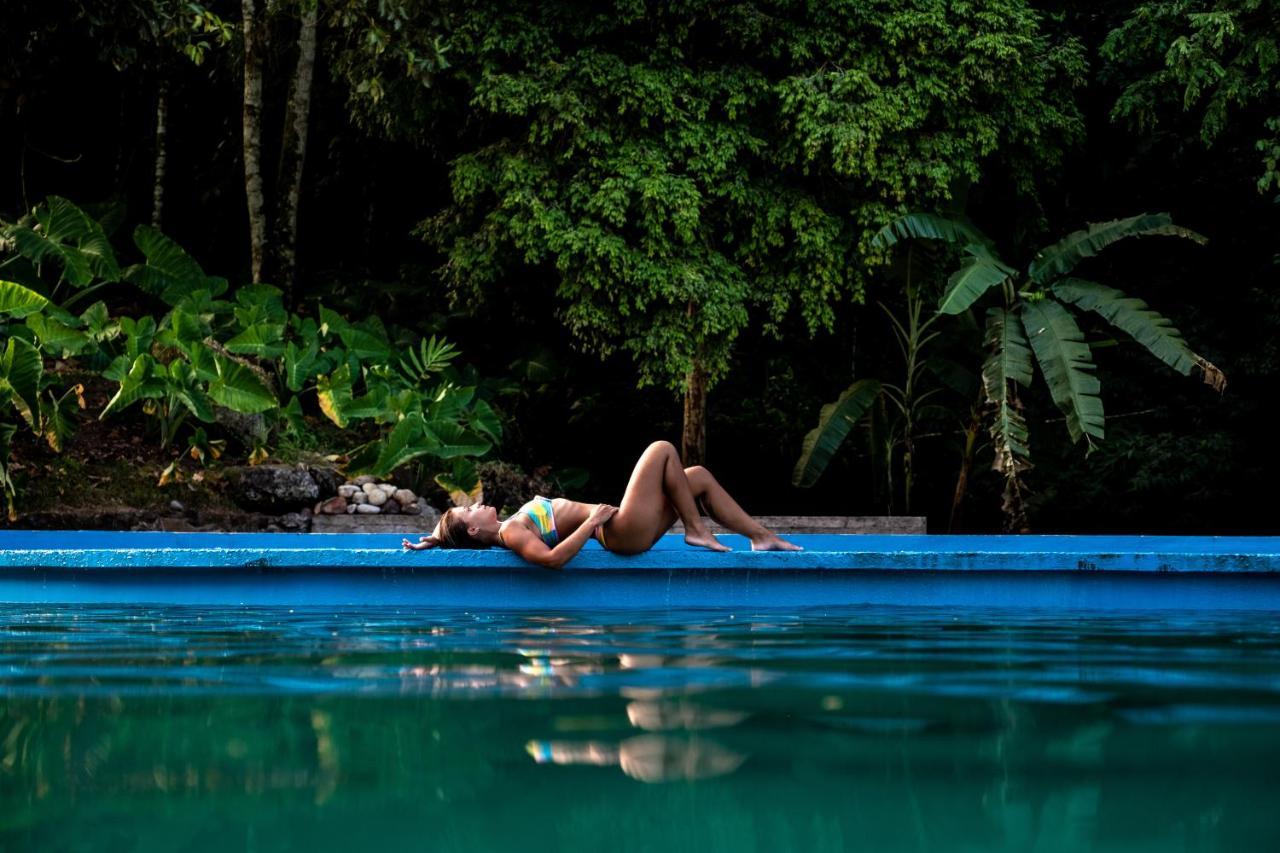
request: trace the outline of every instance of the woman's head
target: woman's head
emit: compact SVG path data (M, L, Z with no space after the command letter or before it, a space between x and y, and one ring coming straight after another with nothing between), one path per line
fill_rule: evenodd
M448 548L487 548L497 543L499 526L496 509L488 505L478 504L468 507L455 507L448 510L442 515L432 538L436 539L439 547Z

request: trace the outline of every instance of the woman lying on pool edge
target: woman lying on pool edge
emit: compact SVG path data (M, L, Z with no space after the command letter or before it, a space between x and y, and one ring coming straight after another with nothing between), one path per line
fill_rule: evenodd
M418 543L402 540L406 549L506 547L529 562L548 568L561 569L593 537L614 554L633 555L649 550L679 519L684 522L686 543L719 551L731 550L716 539L702 520L697 504L700 499L711 517L727 529L750 538L753 550L802 550L767 530L745 512L703 466L683 467L675 447L670 442L660 441L651 444L637 462L619 507L604 504L592 505L566 499L534 498L507 519L499 523L496 509L482 504L445 511L433 535L421 538Z

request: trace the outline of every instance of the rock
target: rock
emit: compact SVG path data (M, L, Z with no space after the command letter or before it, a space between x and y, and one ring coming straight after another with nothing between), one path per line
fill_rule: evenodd
M313 466L308 468L308 472L316 483L321 495L326 496L337 494L342 478L334 468Z
M354 504L363 504L368 503L368 496L362 491L356 491L349 500Z
M214 411L215 422L223 428L247 448L265 444L269 434L265 419L262 414L242 414L227 408L215 405Z
M347 502L342 496L335 496L321 503L315 514L324 514L331 515L342 514L347 511Z
M345 512L348 514L355 514L357 510L358 504L352 503L347 506Z
M350 483L349 483L338 486L337 494L345 499L349 499L356 493L361 491L360 487Z
M387 493L380 489L375 488L371 491L367 492L367 503L377 506L381 506L388 502L388 498Z
M170 510L180 513L184 512L185 508L183 504L179 501L175 499L169 502L169 506Z
M305 531L309 529L309 521L306 516L296 512L283 514L280 519L280 525L284 530Z
M401 514L401 506L393 499L388 499L381 507L383 514Z
M376 514L381 512L380 506L368 503L356 504L355 509L357 513L368 514Z
M403 513L409 515L417 515L421 513L421 508L417 501L403 505L402 510Z
M362 487L367 484L374 483L377 479L371 475L361 475L349 481L353 486Z
M417 497L410 489L396 489L392 496L403 508L417 501Z
M389 493L389 495L395 492L397 488L395 485L383 482L377 484L378 488Z
M287 512L312 503L321 496L316 483L306 469L289 466L265 465L236 467L227 470L226 477L230 486L229 495L233 501L243 508L276 514Z
M362 491L367 495L369 495L377 491L381 491L380 487L374 482L372 481L361 484Z

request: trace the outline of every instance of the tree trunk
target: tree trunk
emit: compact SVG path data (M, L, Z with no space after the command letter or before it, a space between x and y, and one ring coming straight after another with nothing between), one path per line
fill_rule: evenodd
M261 162L262 76L262 57L265 41L262 22L255 7L255 0L242 0L244 51L243 138L243 151L250 244L251 274L255 282L262 279L266 237L266 223Z
M301 13L297 60L287 110L281 152L281 165L277 180L278 192L275 216L274 260L272 273L285 291L286 304L292 307L296 268L296 242L298 211L307 144L310 107L317 41L317 3L306 3Z
M947 533L953 533L957 525L962 524L962 511L977 442L977 438L982 422L982 398L980 392L980 400L972 407L970 420L965 431L965 438L960 467L953 495L953 499L948 521Z
M167 122L169 85L167 79L161 79L158 87L156 113L154 180L153 191L153 207L151 221L153 227L161 230L163 221L164 185L166 174L167 152Z
M706 455L706 400L707 396L706 375L701 363L695 359L693 368L687 373L681 449L681 455L684 466L700 465L705 463Z

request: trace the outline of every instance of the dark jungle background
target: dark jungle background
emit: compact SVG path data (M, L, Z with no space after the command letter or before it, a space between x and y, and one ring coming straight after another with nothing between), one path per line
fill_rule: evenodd
M1226 374L1224 391L1174 371L1093 314L1076 314L1092 353L1106 415L1105 438L1073 441L1041 376L1022 391L1032 466L1020 472L1028 528L1036 531L1265 532L1274 529L1277 266L1280 229L1280 4L1263 0L1047 3L1006 0L883 2L530 2L355 0L223 2L7 0L0 11L0 226L0 275L57 302L77 293L55 255L27 251L15 228L46 236L31 211L65 198L100 223L122 267L147 262L134 228L152 223L230 290L258 281L275 284L288 314L314 318L322 305L356 324L377 315L391 364L430 335L446 337L499 424L474 460L497 460L556 479L582 499L617 500L634 458L650 439L669 438L706 463L755 514L928 514L931 530L998 530L1008 522L979 380L985 356L981 309L938 319L912 393L934 391L907 422L883 401L851 429L811 488L793 486L793 471L822 408L863 377L902 385L905 368L890 315L905 321L915 295L929 316L962 258L958 249L919 240L879 247L872 237L899 214L922 211L969 221L988 234L1009 266L1022 271L1040 248L1092 223L1161 212L1208 242L1154 236L1124 241L1081 263L1078 273L1139 298L1173 322L1194 352ZM19 505L59 454L72 452L123 379L104 357L22 332L40 351L48 405L70 381L106 390L66 414L65 442L42 441L37 416L4 406L14 429L7 476ZM338 371L332 363L301 389L261 445L229 439L222 461L306 451L349 456L363 443L392 440L389 416L340 429L318 400ZM75 317L100 299L113 317L165 316L172 303L94 268L99 290L66 310ZM262 238L253 240L246 182L246 72L261 79ZM161 436L182 451L225 434L194 415ZM424 451L413 463L464 480L471 472ZM309 32L315 44L308 105L298 99ZM109 415L146 432L142 404ZM280 347L304 332L280 319ZM972 470L956 496L968 438ZM86 461L113 450L79 445ZM296 184L296 230L286 227ZM377 375L374 354L356 372Z

